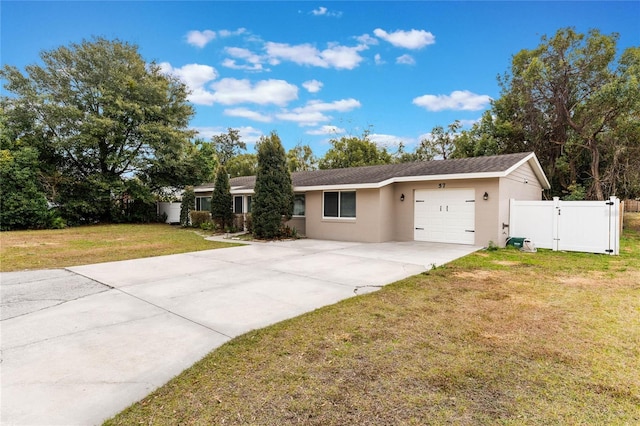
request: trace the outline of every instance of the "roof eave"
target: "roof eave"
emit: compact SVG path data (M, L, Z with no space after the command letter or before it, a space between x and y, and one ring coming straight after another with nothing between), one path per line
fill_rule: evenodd
M367 189L378 189L394 183L409 182L420 182L438 180L474 179L500 178L504 176L504 172L483 172L481 173L467 173L451 174L429 175L415 176L395 177L377 183L357 184L324 185L306 186L295 186L293 191L304 192L308 191L331 190Z

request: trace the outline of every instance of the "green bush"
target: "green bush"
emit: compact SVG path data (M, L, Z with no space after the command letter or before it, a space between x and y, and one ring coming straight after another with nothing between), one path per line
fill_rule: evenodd
M213 221L209 220L209 221L201 223L199 228L205 231L212 231L216 230L217 226L216 225Z
M211 216L210 212L206 211L191 211L189 215L190 217L191 224L193 227L200 228L203 223L209 223L211 220Z
M58 216L56 216L52 218L52 219L49 226L51 229L63 229L67 227L66 221L62 218Z
M49 220L49 216L47 200L38 182L39 171L38 166L38 151L32 148L24 147L11 151L7 149L0 150L0 191L2 195L0 199L0 230L47 228Z

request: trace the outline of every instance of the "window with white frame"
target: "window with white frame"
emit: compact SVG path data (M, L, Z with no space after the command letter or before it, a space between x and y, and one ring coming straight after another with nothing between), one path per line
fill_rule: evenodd
M294 201L293 216L305 216L305 194L294 194Z
M356 218L356 191L338 191L328 192L323 192L323 217L328 218Z
M243 196L234 196L233 205L233 212L237 214L243 213Z
M210 211L211 209L211 197L197 197L195 198L196 210L199 211Z

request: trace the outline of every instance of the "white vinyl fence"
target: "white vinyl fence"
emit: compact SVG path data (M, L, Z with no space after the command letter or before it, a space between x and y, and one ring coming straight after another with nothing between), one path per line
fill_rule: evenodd
M167 214L167 218L166 223L180 223L180 214L181 202L157 202L157 212L159 216L165 213Z
M518 237L530 239L539 248L547 248L556 251L574 251L619 255L620 223L620 201L615 196L606 201L561 201L557 197L550 201L524 201L510 200L510 214L509 233L510 237Z

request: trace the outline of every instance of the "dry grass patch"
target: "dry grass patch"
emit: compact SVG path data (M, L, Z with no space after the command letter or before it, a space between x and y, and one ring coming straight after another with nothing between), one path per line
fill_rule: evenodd
M640 288L637 279L640 268L640 220L637 227L627 229L623 245L632 249L619 257L543 251L532 254L510 249L474 254L443 267L390 285L375 293L356 297L268 328L248 333L217 349L187 371L105 424L190 424L329 425L362 424L374 425L471 424L634 424L640 423Z
M117 224L76 227L59 230L13 231L0 233L0 271L9 271L54 268L171 254L233 246L229 244L208 241L194 231L164 224Z

